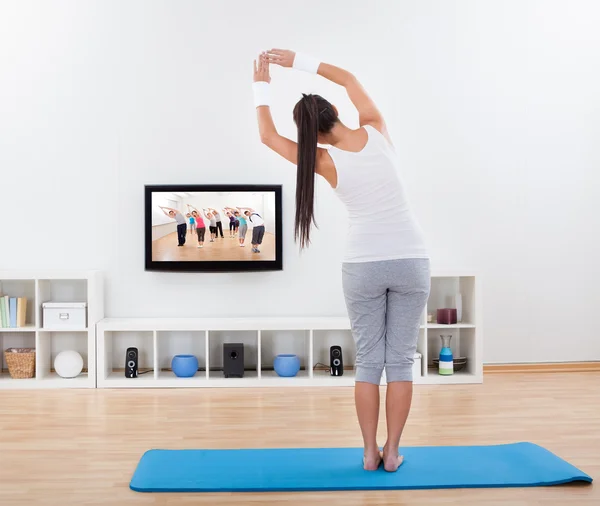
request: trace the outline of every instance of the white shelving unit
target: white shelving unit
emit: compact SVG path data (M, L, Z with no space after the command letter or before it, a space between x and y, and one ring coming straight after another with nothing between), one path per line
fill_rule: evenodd
M455 384L478 383L483 382L483 344L481 290L479 278L470 273L463 273L450 272L446 273L436 273L431 280L431 291L427 306L427 313L433 315L434 322L427 324L427 315L424 316L423 328L419 343L419 351L423 354L422 373L419 383L428 384ZM451 335L451 349L455 358L466 357L467 362L464 368L450 376L441 376L433 366L433 359L438 357L441 349L441 335ZM456 296L460 292L462 301L462 319L454 325L439 324L435 322L437 309L456 307Z
M208 319L136 318L108 318L97 323L97 387L102 388L202 387L319 386L354 386L355 349L348 318L294 317L290 318L212 318ZM469 274L451 273L433 276L431 282L431 294L421 327L417 349L422 355L422 374L414 379L415 384L450 384L479 383L483 381L480 289L476 277ZM441 376L431 367L433 359L439 355L442 333L452 335L451 346L456 357L467 356L467 366L452 376ZM226 342L239 342L244 344L245 364L246 371L243 378L224 378L222 371L222 345ZM455 325L427 324L427 312L435 315L438 308L453 307L456 292L461 292L463 303L463 320ZM279 353L294 353L301 358L301 371L294 378L281 378L273 370L273 359ZM177 354L194 354L199 360L199 370L193 378L177 378L170 369L171 358ZM344 362L347 367L342 377L331 377L328 372L315 367L317 363L329 364L329 348L333 345L342 345ZM125 350L133 345L139 349L139 367L142 374L137 378L124 378Z
M75 272L69 271L0 271L0 293L13 297L27 297L26 327L17 328L0 328L0 349L2 353L2 360L0 364L0 389L57 388L96 388L96 323L104 318L104 301L102 275L96 271ZM64 330L45 328L43 322L42 304L47 301L64 302L87 302L87 327ZM36 362L35 377L30 379L11 379L4 357L4 350L12 347L30 347L36 349ZM84 371L80 376L70 379L61 378L53 370L54 359L60 351L73 349L79 352L84 359Z

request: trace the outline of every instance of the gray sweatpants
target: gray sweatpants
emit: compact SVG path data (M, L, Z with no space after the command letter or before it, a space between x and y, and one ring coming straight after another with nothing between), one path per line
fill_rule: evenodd
M402 381L412 381L412 369L423 313L430 291L430 260L416 258L357 263L344 263L342 267L343 288L353 336L356 344L356 381L380 384L382 373L385 366L387 382Z

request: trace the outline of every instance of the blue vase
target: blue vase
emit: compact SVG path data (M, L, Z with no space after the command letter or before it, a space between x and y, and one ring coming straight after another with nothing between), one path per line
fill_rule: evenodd
M442 342L442 346L439 357L439 375L452 375L454 371L453 370L453 354L450 346L450 342L452 337L451 335L442 335L441 338Z
M297 355L289 354L283 354L279 355L275 358L274 365L275 372L282 377L291 377L296 376L300 369L300 360Z
M178 377L193 377L196 373L198 369L198 359L193 355L175 355L172 360L171 367L174 373Z

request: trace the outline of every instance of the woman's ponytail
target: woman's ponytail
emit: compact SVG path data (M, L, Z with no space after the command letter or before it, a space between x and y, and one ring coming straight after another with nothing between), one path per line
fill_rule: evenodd
M310 231L311 225L314 221L314 198L315 176L319 123L319 111L316 97L312 95L304 95L296 110L296 121L298 132L298 150L296 195L295 240L300 242L300 248L306 248L310 242Z
M299 240L301 248L307 247L310 242L310 231L312 223L316 224L314 216L314 202L315 180L318 144L318 134L329 134L338 121L337 111L328 101L318 95L303 95L303 97L296 105L293 113L298 132L297 175L296 194L295 241Z

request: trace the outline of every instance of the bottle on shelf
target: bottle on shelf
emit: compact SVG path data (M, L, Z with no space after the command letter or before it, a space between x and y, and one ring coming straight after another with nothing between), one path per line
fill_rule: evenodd
M450 345L452 335L441 335L442 345L439 357L439 375L452 375L454 371L453 370L453 356L452 351Z

